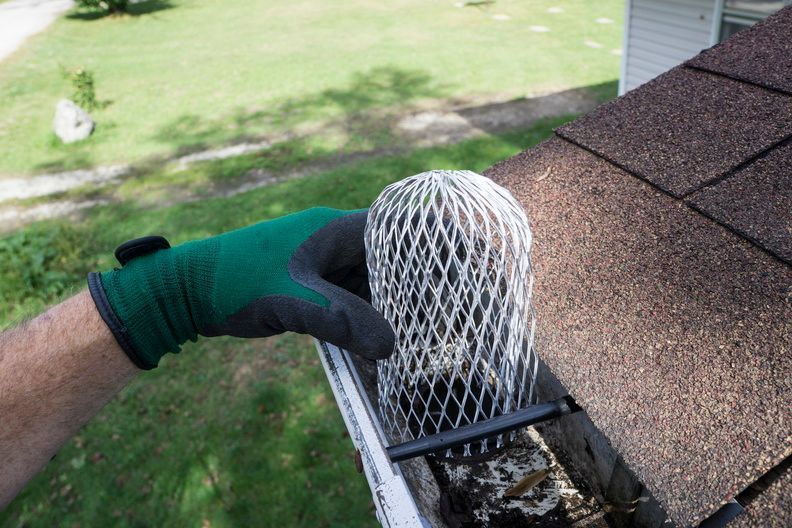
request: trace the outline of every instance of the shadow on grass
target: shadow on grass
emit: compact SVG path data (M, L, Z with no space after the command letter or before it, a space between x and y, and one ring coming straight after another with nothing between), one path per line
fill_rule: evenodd
M424 71L385 66L354 74L347 87L332 88L303 97L286 100L266 110L248 111L240 109L230 116L215 120L209 120L197 114L185 114L159 130L153 139L175 146L177 155L193 152L222 143L237 143L250 140L258 136L251 129L287 130L297 125L340 117L343 131L349 136L364 137L381 128L382 114L392 113L421 98L442 97L446 92L446 88L433 81Z
M394 67L381 67L355 74L346 87L329 89L303 97L284 101L267 110L252 111L239 109L231 115L216 119L208 119L197 114L184 114L158 130L152 139L173 147L169 155L152 157L135 164L131 177L144 177L148 174L161 173L167 164L176 159L196 152L271 139L275 144L254 154L260 164L248 168L249 156L240 156L238 167L229 169L226 163L216 176L240 176L249 168L278 170L286 163L301 162L330 157L347 158L350 153L385 149L391 152L434 143L438 136L449 142L465 139L464 130L446 128L442 119L434 123L418 123L418 127L406 126L400 121L415 109L414 103L422 99L441 98L448 93L448 87L435 83L425 72ZM495 103L462 107L455 101L456 126L462 119L468 128L496 135L529 127L538 120L559 115L573 115L587 112L594 104L612 99L616 94L616 80L533 97ZM56 139L49 142L53 159L36 167L37 172L56 172L92 167L91 150L96 135L115 128L114 123L100 123L94 136L83 142L64 146ZM261 130L275 131L263 137Z
M117 129L117 123L101 119L94 131L88 138L72 143L66 144L53 132L49 133L46 140L46 148L51 157L46 161L35 165L35 172L50 173L84 169L88 170L96 165L93 159L92 152L96 147L96 143L101 141L100 135ZM113 101L101 101L103 107L109 106Z
M402 121L415 108L414 104L422 99L441 98L448 93L448 87L437 84L424 72L393 67L380 67L354 76L347 87L330 89L304 97L285 101L268 110L249 111L239 110L232 115L221 119L209 120L195 114L182 115L158 131L154 140L172 145L176 157L223 145L262 141L260 130L290 131L308 128L298 135L335 137L344 144L340 150L349 151L432 143L432 137L447 137L448 142L464 139L465 127L495 134L522 129L539 120L556 116L586 113L595 105L613 98L616 94L617 80L538 96L496 103L461 107L458 102L449 121L448 110L428 111L409 124Z
M123 16L141 16L171 9L175 7L169 0L146 0L128 4L127 11L121 12L115 12L97 9L93 10L78 10L67 15L65 17L74 20L92 21L112 16L122 17Z
M77 153L75 154L65 154L57 159L38 164L34 167L36 171L48 174L72 170L77 170L81 168L94 166L92 157L86 153Z
M327 163L331 168L321 168L322 159L311 153L304 153L307 164L315 164L319 167L300 178L273 181L267 185L227 197L212 195L227 188L237 188L240 182L233 177L249 171L288 169L288 161L295 154L284 152L285 160L271 157L265 152L209 163L181 173L185 178L180 182L193 197L196 193L195 178L200 178L208 195L205 199L152 210L141 199L147 191L145 187L130 189L133 200L95 211L90 220L91 229L96 235L93 240L100 245L95 252L110 254L119 241L149 234L162 234L174 243L215 234L269 218L320 205L348 209L368 207L385 186L409 175L432 169L468 169L481 172L494 163L513 155L551 136L553 127L560 126L572 117L567 116L542 120L525 130L475 138L452 145L445 145L365 158L352 155L341 163ZM302 147L298 142L288 147L300 153ZM168 199L175 193L170 185L167 189ZM325 159L334 155L327 151Z
M254 136L256 143L209 151L185 158L153 157L142 161L129 168L118 185L82 185L57 194L16 201L17 206L31 208L59 200L77 204L100 201L114 203L116 208L127 202L143 209L159 208L216 197L223 199L256 189L312 175L372 162L393 166L392 159L410 160L422 157L427 147L437 146L441 152L455 152L463 149L484 148L489 144L510 144L514 148L524 149L531 141L521 139L550 131L548 127L558 126L578 115L588 112L598 103L611 98L615 92L615 82L610 82L527 98L496 103L462 106L460 100L435 102L428 109L385 113L376 108L372 111L357 99L352 106L357 117L321 123L307 134L303 129L300 135L275 137L266 142ZM42 168L53 171L74 169L89 162L80 145L61 146L52 152L63 154ZM0 234L9 233L34 220L30 218L0 225ZM469 139L488 135L492 138L481 142L466 143ZM213 129L186 131L205 137ZM473 168L480 165L474 161L463 164L460 168ZM347 132L342 136L333 136L340 128ZM480 159L494 161L490 156L482 153ZM184 120L183 127L191 122L197 125L201 122ZM444 146L462 142L459 148ZM240 116L238 122L246 123L248 118ZM503 150L505 157L515 153ZM355 128L365 122L364 129ZM437 164L427 168L443 167ZM41 215L50 215L46 209Z
M237 186L239 177L250 171L258 171L270 174L313 166L321 170L308 170L309 173L332 169L337 166L396 155L403 155L417 148L462 142L485 133L497 138L500 142L515 141L514 146L525 148L524 138L533 137L590 110L599 103L615 96L616 81L572 89L530 98L521 98L510 101L457 108L451 112L430 111L405 114L397 112L384 115L380 113L366 114L365 109L347 114L341 126L346 132L348 142L358 141L351 149L347 143L340 147L317 144L316 137L328 131L324 128L311 135L290 139L245 156L208 164L204 168L209 180L221 184L216 190L223 191L222 185Z

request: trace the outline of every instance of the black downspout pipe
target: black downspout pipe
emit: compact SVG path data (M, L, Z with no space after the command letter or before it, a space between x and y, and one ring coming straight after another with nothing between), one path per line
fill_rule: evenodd
M392 462L397 462L453 448L501 434L558 417L576 412L581 410L572 397L568 395L550 402L530 406L511 413L421 438L388 447L387 452Z

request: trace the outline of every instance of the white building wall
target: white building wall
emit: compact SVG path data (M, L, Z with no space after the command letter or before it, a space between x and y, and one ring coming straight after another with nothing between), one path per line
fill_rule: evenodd
M699 53L713 44L712 35L717 24L713 24L718 5L718 0L625 0L626 4L622 70L619 86L619 95L648 81Z

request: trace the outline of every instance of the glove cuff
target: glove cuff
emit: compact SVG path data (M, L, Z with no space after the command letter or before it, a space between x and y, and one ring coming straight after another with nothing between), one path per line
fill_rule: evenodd
M134 258L121 268L99 274L93 273L88 276L89 290L100 314L120 346L140 369L151 369L156 367L161 357L168 352L179 353L182 344L188 340L196 341L197 336L186 288L182 283L178 270L182 267L176 264L186 256L173 249L160 250L150 254Z
M99 314L115 338L120 347L137 367L143 370L149 370L154 368L158 365L149 362L149 360L138 353L130 335L126 328L117 317L110 304L101 281L100 273L90 272L87 278L89 292L97 308Z

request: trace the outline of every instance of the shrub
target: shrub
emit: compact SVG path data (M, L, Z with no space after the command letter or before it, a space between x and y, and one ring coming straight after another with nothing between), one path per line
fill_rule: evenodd
M85 257L85 246L87 239L81 232L69 226L57 226L49 229L37 228L22 231L0 239L0 328L16 317L40 309L70 292L73 287L84 280L84 273L90 269L91 265Z
M70 82L73 89L72 100L79 106L89 111L106 106L106 104L97 100L96 95L94 77L93 72L82 68L78 68L73 70L64 70L64 75Z
M102 11L110 13L122 13L126 12L129 4L129 0L76 0L79 7L96 11Z

